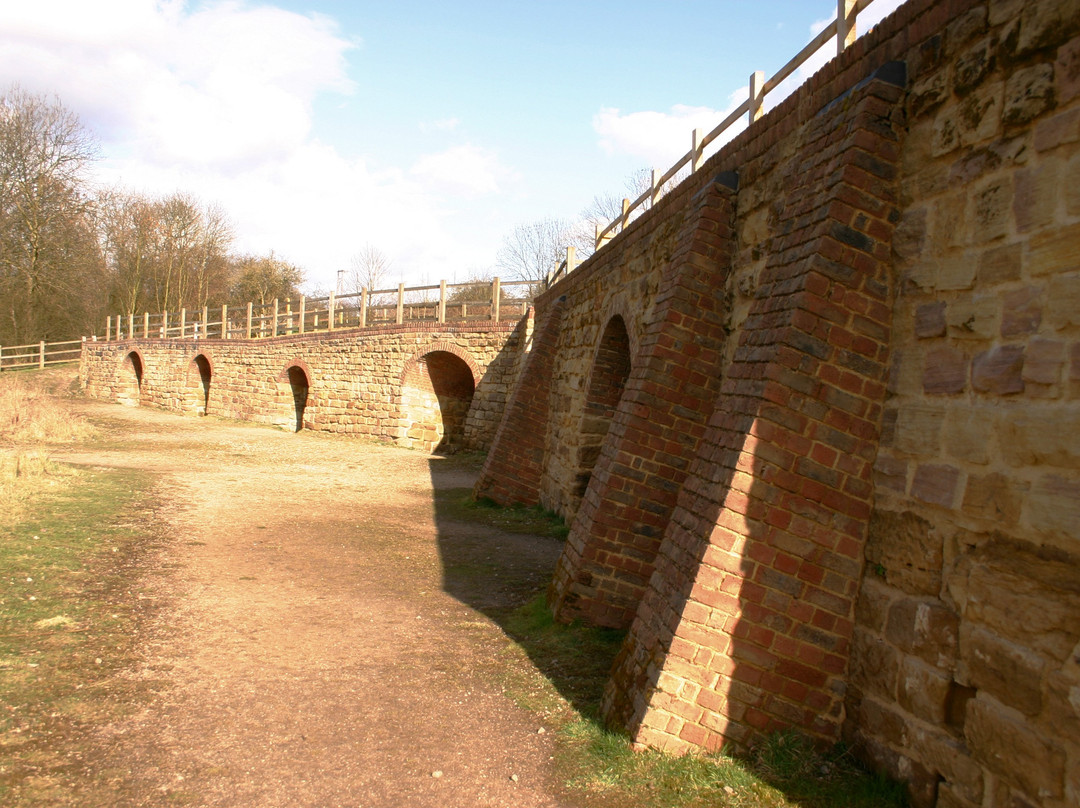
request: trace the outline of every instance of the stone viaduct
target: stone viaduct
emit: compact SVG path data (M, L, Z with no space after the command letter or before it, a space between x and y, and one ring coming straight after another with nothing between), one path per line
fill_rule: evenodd
M640 744L673 751L749 747L764 733L794 725L826 742L845 739L877 766L909 782L915 805L953 808L1080 805L1080 0L910 0L536 301L534 315L515 325L382 329L225 344L146 340L87 345L82 378L93 395L378 436L430 448L445 440L489 450L475 493L503 503L540 503L561 513L572 527L548 594L555 616L628 630L604 698L604 716Z

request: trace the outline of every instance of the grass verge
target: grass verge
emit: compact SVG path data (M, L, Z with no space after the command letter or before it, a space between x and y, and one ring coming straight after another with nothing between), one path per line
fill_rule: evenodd
M145 518L150 506L150 477L140 471L80 472L79 485L41 494L27 507L23 516L0 532L0 772L0 805L13 806L122 804L123 773L101 757L91 732L114 721L139 704L139 690L149 685L126 676L135 658L138 620L147 607L137 590L143 556L153 543Z
M865 771L841 745L823 754L806 737L794 732L771 736L744 761L720 754L673 756L655 751L634 752L627 736L604 729L599 717L600 699L623 633L576 624L564 625L554 622L541 595L500 619L505 631L529 657L547 681L545 688L520 673L507 679L506 690L521 705L539 713L558 730L557 771L572 798L591 808L634 805L650 808L898 808L907 805L904 786Z

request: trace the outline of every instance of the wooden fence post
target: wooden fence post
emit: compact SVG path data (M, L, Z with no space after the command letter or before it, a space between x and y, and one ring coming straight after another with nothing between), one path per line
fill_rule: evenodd
M701 128L695 128L692 133L692 148L691 173L698 171L702 166L704 161L703 146L702 148L703 133Z
M160 331L160 335L163 339L168 337L168 312L164 311L162 314L162 323Z
M369 293L367 288L363 287L361 291L360 316L359 323L361 327L366 327L368 300Z
M149 313L146 311L144 311L143 326L144 324L144 338L149 338Z
M221 313L221 339L228 339L228 330L227 326L228 320L228 305L223 303Z
M45 366L45 343L42 339L39 344L39 369L43 369Z
M659 179L662 173L657 169L653 168L651 174L651 185L652 191L650 199L650 205L655 206L660 197L660 188Z
M304 335L305 331L306 303L306 297L301 294L299 301L299 333Z
M209 337L208 316L208 306L203 306L202 312L201 321L203 325L202 331L204 339Z
M438 323L445 323L446 319L446 281L444 279L440 281L440 297L438 309Z
M836 36L837 48L837 55L842 54L846 48L853 44L857 35L856 26L857 0L837 0L837 32Z
M749 102L748 123L752 124L763 116L763 105L764 97L763 88L765 79L764 72L759 70L750 75L749 84Z
M335 315L335 293L331 290L328 300L328 330L333 330L335 323L334 324Z
M129 338L134 339L135 333L135 325L134 316L133 312L129 314L128 318L129 322Z
M186 328L186 308L181 307L180 316L180 337L182 340L185 336Z
M279 299L274 297L273 306L273 328L271 336L275 337L278 335L279 323Z
M404 297L404 282L398 284L398 292L396 316L396 323L399 324L403 323Z
M252 339L252 319L253 305L250 300L247 305L247 311L246 334L245 339Z
M492 311L491 316L492 320L497 322L499 321L501 292L500 289L500 281L499 277L495 277L492 282Z
M566 271L568 276L577 266L576 256L576 247L571 245L566 247Z
M112 338L112 315L107 316L106 333L106 341L110 341Z
M291 298L286 298L286 334L293 334L293 316Z
M621 228L625 229L628 224L630 209L630 203L629 199L625 198L622 201Z

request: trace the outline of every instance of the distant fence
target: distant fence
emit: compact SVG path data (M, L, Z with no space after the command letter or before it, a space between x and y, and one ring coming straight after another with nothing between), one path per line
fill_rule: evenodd
M49 343L42 341L30 344L13 346L0 346L0 370L5 370L34 367L43 368L49 365L78 361L80 357L83 339Z
M190 338L255 339L349 328L418 322L467 322L517 319L524 315L535 296L546 284L542 281L518 281L502 283L498 277L490 282L453 284L443 281L436 285L406 288L402 283L396 288L314 298L302 296L260 304L250 302L244 307L221 306L175 312L150 313L109 316L106 322L106 340L130 337L155 338Z
M663 174L653 168L650 187L634 200L622 199L622 214L604 227L596 226L595 247L597 251L629 223L633 214L647 204L655 204L661 196L665 187L688 165L692 174L703 166L705 149L745 114L751 124L762 116L765 96L796 71L832 38L836 36L838 56L856 40L856 16L865 10L874 0L837 0L837 17L769 80L765 81L763 71L756 71L750 75L748 98L707 134L702 134L702 129L695 129L692 133L690 150ZM552 282L564 272L573 270L573 261L568 261L560 266Z

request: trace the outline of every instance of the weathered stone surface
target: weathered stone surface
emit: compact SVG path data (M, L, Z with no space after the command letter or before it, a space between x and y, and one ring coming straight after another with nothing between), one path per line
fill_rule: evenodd
M946 321L945 314L947 305L945 301L937 301L918 306L915 311L915 336L920 339L944 336L946 332Z
M930 349L926 354L923 378L923 391L931 395L944 395L961 393L967 387L967 359L960 349L946 345Z
M1026 286L1004 292L1001 331L1002 338L1011 338L1034 334L1041 324L1043 307L1041 286Z
M956 117L952 127L953 148L958 145L969 146L988 141L997 136L1001 130L1001 120L1005 94L1005 82L997 81L981 86L963 99L955 113Z
M888 584L910 594L922 594L935 596L940 593L943 552L943 539L931 522L911 512L896 513L877 509L871 514L866 551L868 564L881 566Z
M1033 276L1054 275L1059 276L1064 273L1080 269L1080 222L1039 232L1031 237L1025 262L1027 269Z
M970 684L995 696L1000 702L1031 716L1039 715L1043 707L1042 682L1046 666L1045 659L1023 646L1010 642L981 627L968 628L965 623L960 636L959 672Z
M989 241L1003 237L1009 232L1013 200L1013 190L1011 178L1002 176L984 182L974 190L972 208L973 234L976 241ZM974 277L974 265L970 271Z
M1058 340L1040 339L1036 338L1029 341L1026 352L1023 373L1024 382L1047 385L1052 385L1060 383L1065 362L1065 342Z
M978 261L977 278L979 283L989 286L1020 279L1022 266L1023 246L1020 242L989 248L981 253Z
M1029 496L1025 513L1028 520L1035 529L1054 536L1071 545L1075 546L1077 538L1077 525L1080 525L1080 480L1055 474L1046 474L1035 481Z
M1056 83L1056 94L1059 104L1065 104L1080 96L1080 37L1075 37L1059 48L1054 66Z
M1074 410L1060 407L1048 406L1017 412L1002 420L1000 431L1002 456L1012 467L1037 466L1048 466L1061 468L1080 469L1080 414Z
M1015 526L1019 521L1024 494L1029 487L1026 481L1014 480L999 473L993 473L986 475L969 475L961 509L971 516L992 521L1000 526Z
M895 601L889 611L885 634L886 639L904 653L913 654L933 666L944 669L950 669L955 659L958 635L958 616L938 600L905 598Z
M910 454L931 456L935 454L940 438L941 430L945 417L945 407L909 406L900 411L897 419L895 445L897 450Z
M956 467L944 464L928 464L921 464L916 468L911 487L911 495L921 501L947 508L953 508L957 490L961 477L961 471Z
M948 335L953 338L986 340L991 339L998 333L1001 307L1000 296L979 295L954 301L947 310Z
M917 717L938 726L944 726L946 717L946 703L951 677L938 669L914 657L904 657L898 675L897 695L900 706Z
M1019 786L1031 797L1059 798L1063 793L1065 759L1064 750L1037 734L1023 718L1022 714L1012 711L988 698L980 697L969 702L965 734L968 745L975 757Z
M984 466L990 462L994 422L993 413L983 409L969 406L954 406L949 408L942 434L944 447L948 455L956 459Z
M908 738L910 752L917 759L925 761L934 771L938 772L956 789L955 794L959 799L977 804L981 802L984 787L982 767L972 760L970 753L961 741L942 730L926 729L924 724L909 727ZM941 807L940 792L937 808Z
M1039 64L1017 71L1010 76L1006 83L1003 116L1004 123L1010 126L1027 123L1051 107L1054 102L1054 73L1052 64Z
M950 255L940 259L937 265L935 287L944 291L973 289L977 269L977 257L972 253Z
M1044 48L1049 48L1072 37L1080 26L1080 4L1075 0L1058 0L1050 3L1025 3L1019 22L1019 31L1016 39L1014 52L1016 56L1028 55Z
M1049 282L1047 316L1050 325L1057 330L1062 330L1080 327L1080 273L1063 274L1052 277ZM1077 246L1078 255L1076 260L1080 261L1080 245Z
M1008 345L995 347L976 355L972 364L972 386L977 392L999 395L1008 395L1023 392L1024 388L1022 373L1024 358L1024 347L1016 345Z

